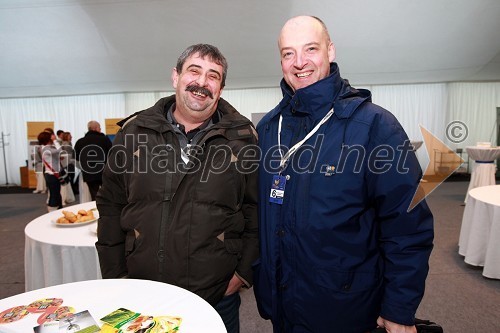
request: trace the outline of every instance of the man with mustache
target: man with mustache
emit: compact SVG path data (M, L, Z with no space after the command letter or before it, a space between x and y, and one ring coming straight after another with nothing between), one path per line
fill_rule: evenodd
M283 100L260 121L257 127L263 158L259 174L259 204L260 262L255 265L255 293L260 313L264 318L272 320L274 332L349 333L366 333L379 326L391 333L415 333L414 319L416 310L423 296L429 258L433 245L433 217L424 200L410 210L410 204L418 186L422 173L406 134L396 118L386 110L372 103L370 91L352 88L348 81L341 78L335 59L335 49L324 23L316 17L300 16L288 20L283 27L278 41L283 77L281 84Z
M218 49L212 45L198 44L187 48L180 56L171 76L176 94L160 99L153 107L137 113L118 123L121 127L115 138L104 173L102 186L97 196L97 207L99 211L98 240L96 244L103 278L119 278L124 277L153 280L173 284L194 292L213 305L223 319L228 332L239 332L239 289L252 286L251 265L258 255L257 216L256 206L257 194L256 163L258 154L256 133L250 121L238 113L230 104L220 97L227 76L227 61Z

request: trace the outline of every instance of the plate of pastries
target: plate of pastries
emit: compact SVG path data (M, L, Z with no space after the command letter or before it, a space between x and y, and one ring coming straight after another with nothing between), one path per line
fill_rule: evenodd
M62 210L62 215L52 222L58 226L77 226L92 223L98 220L97 208L87 210L83 209L77 210L79 211Z

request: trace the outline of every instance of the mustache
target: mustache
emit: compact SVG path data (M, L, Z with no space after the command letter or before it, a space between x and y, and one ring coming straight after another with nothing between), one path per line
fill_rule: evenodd
M213 99L213 95L207 88L201 87L193 84L188 86L187 86L185 90L189 92L195 92L203 94Z

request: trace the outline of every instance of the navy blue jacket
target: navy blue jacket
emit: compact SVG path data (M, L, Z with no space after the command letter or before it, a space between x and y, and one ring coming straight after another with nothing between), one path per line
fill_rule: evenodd
M341 78L336 64L332 62L330 75L314 84L295 92L282 80L281 85L284 97L277 107L267 114L258 124L259 144L262 150L259 179L260 258L254 266L254 288L260 314L263 318L272 319L275 332L323 332L362 333L376 327L376 320L379 315L397 323L412 325L416 310L423 296L429 258L433 245L433 217L425 201L408 211L421 177L421 169L404 130L392 114L371 102L370 91L356 90ZM307 135L333 106L334 114L292 157L281 175L287 178L283 205L269 202L273 176L279 174L278 123L282 115L281 144L285 151Z

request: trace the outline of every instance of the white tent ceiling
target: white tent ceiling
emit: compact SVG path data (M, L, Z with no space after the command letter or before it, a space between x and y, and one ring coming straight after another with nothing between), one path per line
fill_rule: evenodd
M228 89L277 86L281 76L276 42L281 26L289 17L301 14L315 15L325 20L337 49L337 59L343 76L358 85L461 81L500 81L500 0L323 0L319 1L295 0L252 1L219 0L0 0L0 98L13 97L68 95L123 92L171 90L170 74L178 56L188 45L201 42L217 45L229 60Z

